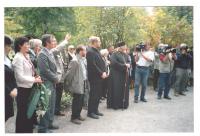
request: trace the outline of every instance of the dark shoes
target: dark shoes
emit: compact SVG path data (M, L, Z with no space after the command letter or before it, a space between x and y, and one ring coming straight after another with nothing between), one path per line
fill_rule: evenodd
M89 113L87 116L94 119L99 119L99 116L93 113Z
M161 96L158 96L157 99L160 100L161 98Z
M146 102L148 101L144 98L143 99L139 99L141 100L139 101Z
M98 112L94 114L96 114L96 115L100 116L104 116L103 113Z
M48 129L46 130L38 130L38 133L52 133L54 132Z
M171 100L171 97L167 96L163 97L168 100Z
M59 127L55 125L51 124L50 126L49 124L49 129L56 130L54 129L59 129Z
M55 115L60 116L65 116L65 114L61 112L55 112Z
M82 120L83 121L86 119L80 116L79 118L75 119L71 119L71 122L75 124L80 125Z
M179 93L178 92L174 92L174 96L178 97L179 95Z
M167 96L165 96L162 98L169 100L171 100L171 97ZM161 98L161 96L158 96L157 99L160 100Z
M182 92L181 92L178 94L185 96L186 96L186 94Z
M75 124L80 125L81 123L82 122L78 119L71 119L71 122Z
M138 98L136 96L134 99L134 103L138 103ZM144 102L148 102L147 101L145 98L141 98L140 101Z
M138 103L138 98L136 96L134 99L134 103Z

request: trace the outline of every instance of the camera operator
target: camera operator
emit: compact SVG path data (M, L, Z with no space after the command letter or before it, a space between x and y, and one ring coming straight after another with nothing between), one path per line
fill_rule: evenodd
M188 46L184 43L183 42L180 46L180 54L177 54L177 60L175 61L176 73L175 91L174 93L176 94L174 94L175 96L184 95L185 97L185 93L183 92L185 89L187 83L188 75L188 71L186 70L190 69L190 61L192 60L192 56L187 52Z
M161 99L163 91L164 91L164 98L170 100L172 99L169 97L170 85L170 76L173 69L174 63L174 59L175 61L177 57L176 56L176 49L172 48L166 44L165 43L165 47L164 45L161 50L162 50L159 54L159 70L160 74L159 75L159 79L158 84L159 82L158 89L158 99Z
M140 45L136 46L136 52L137 50L135 57L136 64L135 79L135 85L134 89L135 91L135 95L134 102L137 103L138 103L139 91L140 82L141 82L142 88L141 92L140 99L142 102L147 102L147 100L145 98L145 93L147 86L147 82L149 74L149 67L152 63L154 59L154 54L150 49L150 43L148 42L145 43L147 44L143 44L141 43Z

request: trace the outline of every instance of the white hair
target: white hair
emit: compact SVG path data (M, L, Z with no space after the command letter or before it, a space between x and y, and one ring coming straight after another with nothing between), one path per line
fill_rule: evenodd
M31 39L30 41L29 39L30 48L33 49L34 49L37 44L41 47L39 48L42 48L42 41L39 39Z
M100 53L102 56L107 56L109 53L107 49L102 49L101 48Z
M69 45L68 48L68 50L76 47L73 46L75 45Z
M188 46L184 43L181 43L180 46L181 47L185 47Z

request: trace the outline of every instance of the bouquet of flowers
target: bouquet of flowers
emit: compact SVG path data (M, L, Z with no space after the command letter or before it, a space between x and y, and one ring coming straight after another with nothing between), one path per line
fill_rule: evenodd
M50 90L46 88L44 84L34 84L32 88L32 90L31 94L29 98L27 114L27 117L30 119L33 115L33 114L36 110L37 118L39 121L40 117L44 116L46 112L48 109L49 103L49 99L51 95L51 91Z

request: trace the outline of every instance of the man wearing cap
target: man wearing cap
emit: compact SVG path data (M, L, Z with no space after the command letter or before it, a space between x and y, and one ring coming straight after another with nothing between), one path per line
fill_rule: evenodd
M100 99L102 92L102 84L104 79L108 77L108 76L106 73L106 67L102 57L98 49L101 47L101 43L100 38L95 36L91 36L89 39L90 47L88 47L86 59L87 59L88 81L89 79L90 86L90 90L88 106L88 117L95 119L99 119L99 116L103 116L103 114L99 112L98 108Z
M141 52L137 52L135 57L136 63L135 80L135 88L134 86L135 93L134 102L137 103L138 103L139 91L139 87L141 82L142 88L140 98L141 101L143 102L147 102L146 97L145 99L145 94L147 86L147 84L149 73L149 69L150 69L149 67L152 63L154 60L154 54L151 50L150 52L150 43L148 42L146 42L145 47L145 49L140 51Z
M113 53L110 58L111 62L110 83L110 90L109 94L111 95L107 100L107 108L120 109L127 109L129 104L129 89L128 80L129 76L128 72L130 67L130 62L126 53L127 48L125 42L120 42L116 45L118 46L118 51Z
M177 54L177 60L175 62L176 73L175 90L174 94L175 96L184 95L185 97L185 93L183 92L185 89L185 87L187 83L187 70L190 66L190 62L192 59L192 58L187 52L188 47L187 46L185 43L182 43L180 46L180 54Z
M169 44L165 44L165 45L164 49L162 49L163 51L159 53L159 66L158 64L159 70L159 79L158 84L159 82L158 89L158 99L161 99L162 97L163 92L164 92L164 96L163 98L168 99L166 100L171 100L171 97L169 97L170 85L170 79L171 73L173 69L174 64L174 60L176 60L176 52L171 52L169 47L171 47L167 45ZM162 48L160 43L160 46L158 47Z

